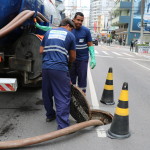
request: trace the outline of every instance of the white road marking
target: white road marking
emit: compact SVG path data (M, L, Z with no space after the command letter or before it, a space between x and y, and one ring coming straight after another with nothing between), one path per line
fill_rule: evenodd
M140 57L144 57L150 59L150 56L141 54L142 53L138 53L134 52L134 54Z
M131 60L144 61L150 61L150 60L146 59L148 60L144 59L134 58L128 58L120 57L116 57L118 58Z
M132 60L129 60L132 62L146 69L150 71L150 68L147 67L136 62Z
M127 53L122 53L123 54L131 57L135 57L134 56Z
M150 56L148 56L144 55L143 57L150 59Z
M109 50L109 49L103 46L101 47L104 49Z
M90 68L88 65L88 78L90 91L92 104L93 107L99 107L99 105L97 97L95 88L92 77Z
M139 53L133 52L133 54L138 55L136 56L141 56Z
M106 130L104 130L104 129L101 125L100 127L96 129L98 137L104 138L108 136L106 134Z
M115 58L126 59L131 60L144 61L150 61L150 59L146 58L148 59L144 59L129 57L131 58L127 57L118 57L108 56L104 55L106 56L102 55L94 55L97 57L111 58Z
M98 54L98 52L99 51L95 50L95 54Z
M109 55L106 51L102 51L104 54Z
M104 55L106 56L100 55L96 55L94 56L100 57L104 57L115 58L112 56L108 56Z
M95 88L92 77L90 68L88 65L88 79L90 91L91 99L92 103L92 107L97 108L99 108L100 107L96 93ZM98 127L96 130L98 137L104 138L105 136L106 138L106 132L102 127Z
M122 55L116 52L111 52L119 56L123 56Z

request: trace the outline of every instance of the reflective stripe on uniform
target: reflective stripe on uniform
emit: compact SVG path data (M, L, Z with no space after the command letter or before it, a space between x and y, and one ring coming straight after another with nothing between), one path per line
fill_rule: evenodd
M53 49L46 49L48 50L44 50L44 52L54 51L55 52L56 51L61 53L67 56L67 53L62 51L63 50Z
M78 46L87 46L87 44L83 44L81 45L75 45Z
M88 48L87 44L84 44L80 45L76 45L76 49L84 49Z
M52 46L45 46L44 49L53 48L51 47L55 48L53 47L58 48L59 48L63 50L67 53L69 52L63 47L55 45L50 45Z

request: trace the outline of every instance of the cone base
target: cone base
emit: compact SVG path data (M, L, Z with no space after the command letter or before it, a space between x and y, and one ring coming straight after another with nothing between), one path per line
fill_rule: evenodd
M108 105L114 105L116 103L114 102L105 102L102 100L99 101L102 103Z
M125 135L119 135L112 133L109 129L107 132L107 136L112 139L121 139L128 138L130 135L130 133L129 133Z

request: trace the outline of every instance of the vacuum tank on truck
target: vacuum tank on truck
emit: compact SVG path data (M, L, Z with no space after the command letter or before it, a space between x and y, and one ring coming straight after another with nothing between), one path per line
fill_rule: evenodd
M61 18L60 13L56 8L54 4L49 0L0 0L0 79L8 77L11 78L17 78L22 85L37 84L41 79L41 56L39 53L39 49L41 41L39 37L45 33L45 32L35 28L33 19L36 18L39 24L49 26L58 26L60 22ZM0 91L2 91L1 88L0 86Z

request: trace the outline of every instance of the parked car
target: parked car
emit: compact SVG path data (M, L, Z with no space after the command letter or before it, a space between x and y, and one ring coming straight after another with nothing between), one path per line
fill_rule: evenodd
M95 44L97 47L98 45L98 38L94 37L92 37L92 41L94 45Z

